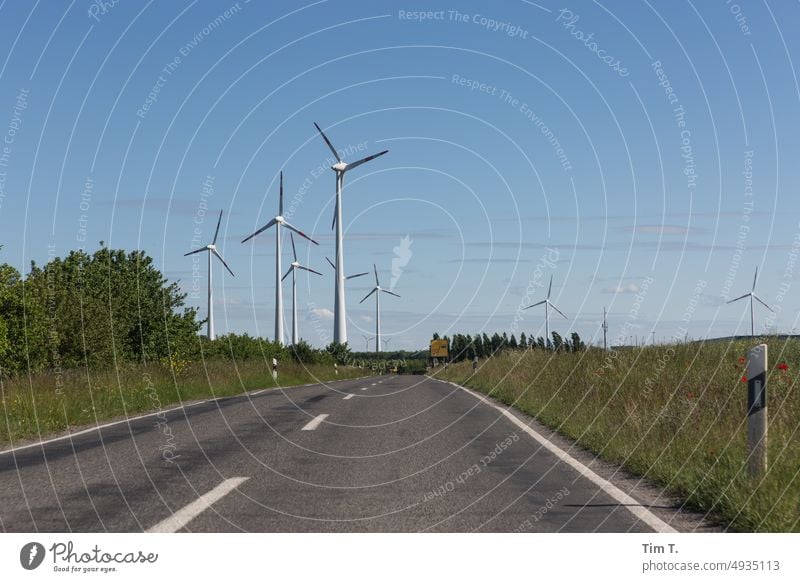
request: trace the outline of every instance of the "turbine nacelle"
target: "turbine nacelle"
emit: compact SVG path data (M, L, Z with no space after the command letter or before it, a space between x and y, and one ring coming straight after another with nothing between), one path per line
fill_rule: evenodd
M335 171L341 173L345 172L348 166L345 162L341 161L340 161L330 167Z

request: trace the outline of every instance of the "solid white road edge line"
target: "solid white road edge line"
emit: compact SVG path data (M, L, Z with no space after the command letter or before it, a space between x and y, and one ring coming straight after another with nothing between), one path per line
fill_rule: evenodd
M44 445L68 439L95 431L125 423L129 423L138 420L162 414L166 414L188 408L203 403L214 402L223 398L227 398L243 396L254 396L266 392L278 389L287 390L285 389L299 388L323 384L319 383L317 384L310 384L281 387L262 389L255 392L244 392L240 394L215 398L162 410L129 417L123 419L94 426L60 436L38 441L33 443L3 450L0 450L0 456L35 447L40 447ZM324 384L357 380L369 377L370 376L362 376L364 377L329 381Z
M344 400L348 400L352 398L353 398L354 394L349 394L342 399Z
M147 533L174 533L184 527L193 519L214 503L235 489L249 478L245 477L240 477L227 479L210 491L200 497L169 517L147 530Z
M621 504L640 520L659 533L678 533L676 530L640 504L640 502L597 474L588 467L576 459L518 418L507 409L497 405L485 396L453 382L437 380L457 387L501 412L504 416L564 462L572 467L582 476L590 480L603 491Z
M320 414L305 425L301 430L304 431L311 431L316 429L330 414Z

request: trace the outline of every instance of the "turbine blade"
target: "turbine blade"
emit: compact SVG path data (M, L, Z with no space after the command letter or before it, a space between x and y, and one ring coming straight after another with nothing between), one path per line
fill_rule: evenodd
M292 271L292 269L295 267L290 267L285 274L281 279L281 281L285 280Z
M242 243L246 242L252 238L256 236L262 232L275 225L277 222L274 218L265 225L252 234L247 237L241 241Z
M401 296L391 291L385 290L386 289L381 289L383 292L394 296L400 298Z
M332 231L335 227L337 219L337 215L338 213L336 209L335 208L331 226ZM338 209L338 203L336 206L337 206Z
M342 161L338 153L328 138L317 123L315 121L314 124L320 134L339 163Z
M563 314L553 303L548 301L549 304L552 308L566 319L568 319L566 315Z
M205 246L201 248L184 254L184 256L187 256L199 253L208 250Z
M756 282L757 279L758 267L756 266L754 278L752 290L753 291L755 290Z
M288 223L284 221L283 224L286 227L291 230L310 241L311 242L316 245L320 244L319 243L295 227Z
M536 303L528 306L522 309L529 309L543 304L547 302L547 300L543 300L541 301Z
M215 234L212 243L213 246L215 244L217 239L220 227L223 212L221 209L219 216L218 222L216 228Z
M219 252L214 249L212 249L212 253L219 259L231 275L235 277L234 273L232 271L223 258Z
M281 170L280 175L279 198L279 216L283 216L283 174Z
M297 261L296 249L293 237L293 233L290 232L290 237L292 249L293 253L294 261Z
M735 302L742 299L746 298L750 296L750 293L748 293L741 296L726 302L728 304Z
M359 303L362 303L374 293L377 291L377 288L375 288L367 294Z
M765 307L771 311L771 312L775 313L773 309L758 297L757 295L753 294L753 298L755 299Z
M376 286L379 287L379 282L376 265L374 263L373 268L374 266L374 272L375 276Z
M364 273L359 273L354 275L346 276L345 279L348 280L354 278L360 277L361 276L368 275L368 272L362 272Z
M551 275L548 291L547 295L547 299L549 299L551 295L552 286L553 276Z
M348 164L344 171L348 171L365 163L383 155L389 152L389 150L385 150L375 154L371 155L349 164Z
M326 256L326 260L335 271L336 267L334 263L327 257Z
M319 272L310 268L299 265L298 266L297 268L316 274L322 276L322 273Z

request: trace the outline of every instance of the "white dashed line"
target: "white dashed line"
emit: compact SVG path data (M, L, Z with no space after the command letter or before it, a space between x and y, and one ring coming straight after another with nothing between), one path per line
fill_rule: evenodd
M369 388L367 387L362 387L361 390L363 391L365 391Z
M320 414L304 426L301 430L304 431L311 431L316 429L329 415L327 414Z
M174 533L186 526L189 522L217 501L235 489L249 478L244 477L226 479L219 485L183 508L168 518L160 522L148 530L148 533Z
M347 400L353 398L354 394L349 394L342 399Z

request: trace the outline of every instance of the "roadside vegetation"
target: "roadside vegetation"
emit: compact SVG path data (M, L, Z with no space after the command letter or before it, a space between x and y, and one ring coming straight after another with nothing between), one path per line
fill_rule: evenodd
M734 530L761 532L799 532L800 528L800 348L799 341L759 337L756 341L706 342L608 350L590 348L579 351L501 347L491 356L480 360L476 373L468 361L437 368L434 376L474 388L532 416L608 460L620 464L636 474L655 480L695 508L709 513ZM768 409L768 472L760 479L749 478L746 464L747 386L744 376L746 350L762 340L769 344Z
M73 250L65 258L51 257L45 266L33 264L25 277L9 264L0 264L0 435L0 445L23 438L37 437L113 418L165 408L178 402L237 394L247 390L363 376L383 369L366 357L355 358L347 346L330 344L326 349L316 349L304 342L290 348L244 334L228 334L211 341L199 334L205 321L199 319L196 309L185 306L186 296L175 282L168 282L144 252L109 249L102 245L92 254ZM272 358L279 362L278 384L272 378Z

